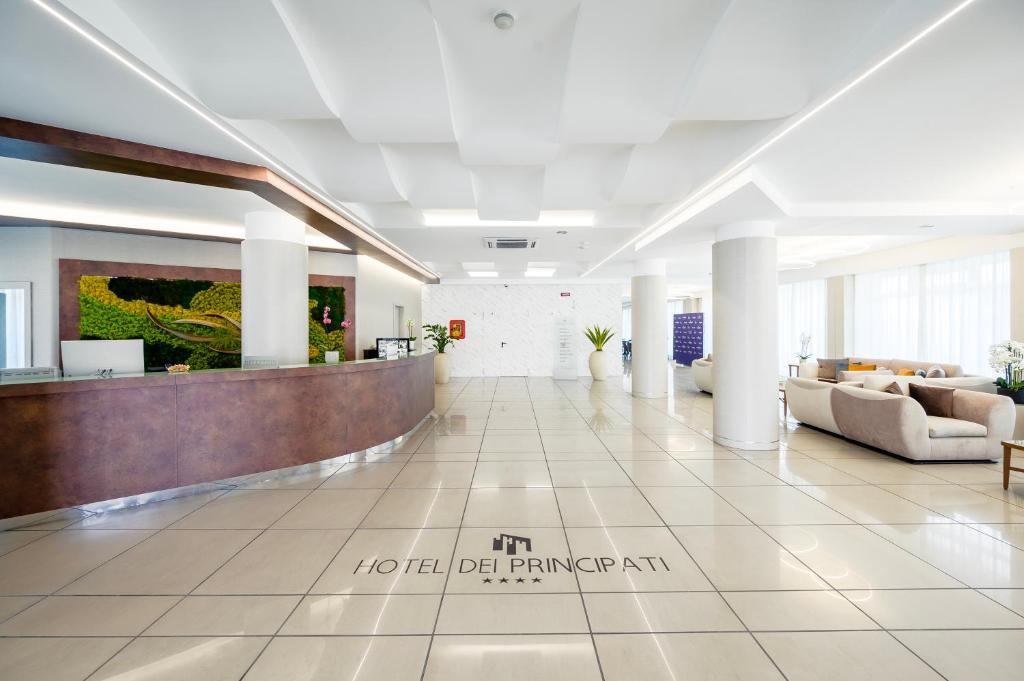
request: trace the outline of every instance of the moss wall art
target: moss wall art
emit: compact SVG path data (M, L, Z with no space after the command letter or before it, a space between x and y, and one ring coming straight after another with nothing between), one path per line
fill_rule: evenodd
M189 364L193 370L239 367L241 359L241 284L181 279L159 279L128 277L81 276L79 280L79 338L113 340L142 338L144 342L145 366L150 369L158 369L173 364ZM345 287L311 286L309 290L309 362L323 363L325 351L337 350L345 357Z

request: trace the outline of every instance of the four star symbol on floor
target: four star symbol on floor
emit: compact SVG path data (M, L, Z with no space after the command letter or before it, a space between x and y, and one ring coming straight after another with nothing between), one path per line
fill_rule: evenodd
M488 577L482 579L482 582L486 584L491 584L494 580ZM531 583L541 583L542 579L538 577L531 578ZM520 577L515 579L515 583L525 583L527 579ZM504 584L509 582L508 578L503 577L498 580L498 582Z

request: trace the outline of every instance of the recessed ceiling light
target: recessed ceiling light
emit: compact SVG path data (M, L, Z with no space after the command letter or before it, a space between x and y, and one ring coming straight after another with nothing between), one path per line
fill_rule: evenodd
M932 224L922 224L924 225L920 225L920 229L932 229L936 226Z
M468 271L467 275L472 278L493 278L498 276L498 271Z
M515 18L509 11L500 11L494 15L493 20L495 26L500 30L507 30L512 28L515 22Z
M527 268L524 274L525 277L551 277L555 274L556 268Z
M494 220L480 219L476 209L427 209L423 211L423 225L428 226L469 227L503 227L507 226L524 227L559 227L594 226L594 210L542 210L536 220Z

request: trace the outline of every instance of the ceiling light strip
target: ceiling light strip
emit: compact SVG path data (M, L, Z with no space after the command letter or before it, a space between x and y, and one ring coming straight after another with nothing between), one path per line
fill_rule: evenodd
M327 206L350 225L360 238L381 244L381 249L423 275L438 279L437 274L425 268L410 256L388 242L343 207L285 167L236 132L212 114L173 87L153 75L116 50L45 0L31 0L40 8L130 70L188 109L221 132L256 155L279 173Z
M586 277L605 264L628 247L643 239L648 243L677 227L683 221L675 221L679 216L704 196L715 189L769 148L788 135L797 128L939 28L977 0L964 0L924 29L848 83L775 133L734 164L703 185L664 217L657 222L628 241L583 273L580 277Z

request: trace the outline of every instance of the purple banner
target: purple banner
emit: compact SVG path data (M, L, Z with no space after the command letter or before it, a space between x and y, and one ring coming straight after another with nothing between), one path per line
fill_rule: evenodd
M689 366L693 360L703 357L703 343L704 317L703 313L685 313L673 315L673 350L672 355L675 362Z

